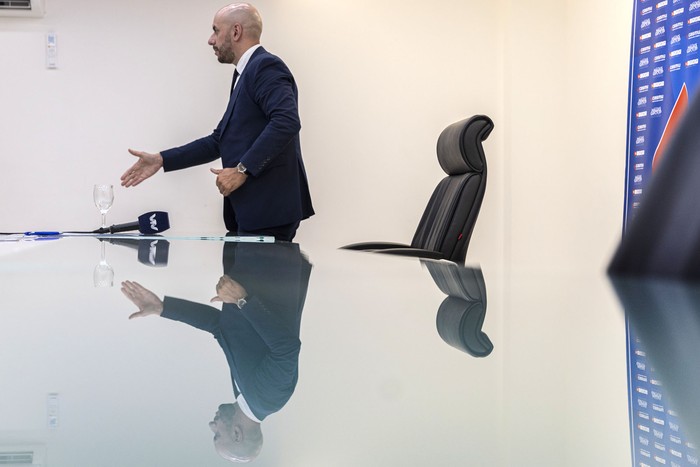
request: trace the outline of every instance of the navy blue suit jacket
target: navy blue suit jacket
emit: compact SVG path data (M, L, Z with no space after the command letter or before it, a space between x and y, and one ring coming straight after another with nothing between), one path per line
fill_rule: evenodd
M224 168L234 167L240 162L247 168L250 175L242 186L227 197L224 215L227 230L235 232L239 230L251 231L293 223L309 217L314 214L301 152L299 133L301 126L298 111L298 92L293 76L282 60L259 47L252 55L232 94L224 116L212 134L183 146L161 152L165 172L212 162L220 157Z
M163 300L164 310L161 317L182 322L211 333L219 343L227 358L235 395L240 389L253 413L260 420L281 409L292 396L298 380L298 364L301 343L299 338L301 318L312 267L305 255L300 250L298 244L283 242L272 244L245 244L227 243L224 248L224 271L248 291L247 303L241 310L231 304L224 304L222 311L207 305L167 296Z

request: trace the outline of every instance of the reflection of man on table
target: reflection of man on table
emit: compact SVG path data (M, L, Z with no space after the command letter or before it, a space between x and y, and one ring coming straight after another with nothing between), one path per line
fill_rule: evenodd
M214 441L217 452L227 459L235 461L251 460L258 455L262 446L261 422L269 415L281 409L293 394L298 378L299 337L301 314L305 300L311 266L295 243L245 244L227 243L224 248L224 274L216 285L217 295L211 300L223 302L222 311L207 305L166 296L162 301L154 294L136 282L127 281L122 284L122 291L140 309L129 318L156 314L162 317L182 322L212 333L224 352L230 368L236 402L232 404L222 404L209 426L215 434Z

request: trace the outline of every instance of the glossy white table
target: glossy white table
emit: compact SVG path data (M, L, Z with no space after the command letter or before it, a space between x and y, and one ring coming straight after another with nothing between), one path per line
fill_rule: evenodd
M487 297L482 329L493 347L478 357L448 344L440 335L435 319L446 298L427 266L416 259L301 246L313 265L301 321L298 383L288 403L262 421L264 445L254 465L271 466L630 466L640 455L631 430L627 331L624 311L609 279L602 273L546 271L525 267L514 270L503 264L469 264L483 275ZM95 286L93 272L100 260L100 242L93 238L66 238L52 241L0 243L0 448L4 451L35 449L37 461L51 467L104 466L217 466L229 464L215 453L208 424L220 403L234 401L230 371L221 348L209 333L157 316L128 320L136 308L120 291L121 281L136 281L162 298L169 295L208 305L222 274L222 242L170 240L166 267L151 266L135 248L107 243L104 257L114 272L113 286ZM684 439L692 437L693 423L686 423ZM687 365L698 365L697 354Z

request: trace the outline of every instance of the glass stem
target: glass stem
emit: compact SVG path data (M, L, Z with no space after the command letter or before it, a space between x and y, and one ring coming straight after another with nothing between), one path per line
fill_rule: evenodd
M101 215L102 221L102 228L106 228L107 227L106 222L106 213L102 213Z

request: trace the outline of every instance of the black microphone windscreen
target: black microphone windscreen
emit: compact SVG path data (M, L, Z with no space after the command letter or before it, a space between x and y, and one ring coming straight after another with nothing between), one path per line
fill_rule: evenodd
M139 216L138 221L139 226L138 229L142 234L154 234L162 232L170 228L168 213L161 211L154 211Z
M169 243L167 240L140 240L138 246L138 259L140 263L150 266L159 267L164 267L168 265Z

